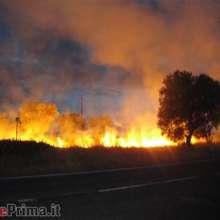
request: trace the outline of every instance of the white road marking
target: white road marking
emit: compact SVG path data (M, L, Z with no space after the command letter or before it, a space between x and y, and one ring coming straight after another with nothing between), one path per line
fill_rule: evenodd
M200 177L196 176L192 176L188 177L178 178L173 179L163 180L154 181L142 184L129 185L125 186L115 187L103 189L99 189L98 191L99 193L110 192L126 190L145 187L156 185L163 184L165 184L179 182L190 180L198 179Z
M0 181L14 180L33 179L46 178L61 177L65 177L77 175L81 175L98 174L115 172L126 171L133 171L141 169L161 168L166 167L171 167L181 165L187 165L201 163L206 163L214 161L212 160L194 160L196 161L177 162L172 163L168 163L145 166L136 167L124 168L112 169L108 169L89 171L76 172L66 173L57 173L53 174L37 175L24 176L10 177L0 177Z
M149 183L138 184L123 186L107 188L102 189L98 189L96 192L100 193L104 193L118 191L128 190L138 188L142 188L156 185L173 183L186 181L190 180L194 180L200 178L199 176L190 176L188 177L177 178L171 179L160 179L148 182ZM57 195L57 197L61 197L78 195L83 194L89 194L89 190L88 192L70 192L64 193ZM36 198L25 198L27 199L22 199L16 200L19 202L34 202L39 200ZM220 175L220 172L216 172L215 175Z

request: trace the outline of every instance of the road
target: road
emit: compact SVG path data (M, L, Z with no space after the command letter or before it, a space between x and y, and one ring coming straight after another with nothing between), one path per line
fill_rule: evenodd
M59 174L55 175L18 178L1 178L0 181L1 204L16 201L20 203L24 202L32 204L48 204L51 202L57 202L62 205L63 215L62 219L127 219L192 219L215 219L219 219L218 209L220 206L220 195L219 191L220 179L219 175L220 167L219 162L208 160L183 163L177 163L126 169L122 169L66 174ZM179 216L182 212L183 216ZM183 209L186 209L184 213Z

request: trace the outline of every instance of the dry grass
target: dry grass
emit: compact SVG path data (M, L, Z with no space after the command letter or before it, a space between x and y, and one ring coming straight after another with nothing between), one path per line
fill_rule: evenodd
M174 147L152 148L121 148L117 147L111 148L97 147L86 149L76 147L72 148L64 149L55 148L43 143L38 143L31 141L14 141L7 140L3 141L0 141L0 170L1 176L14 176L53 173L62 172L67 172L91 170L119 168L139 166L143 166L151 164L159 163L176 162L207 159L211 158L220 159L220 145L213 145L209 146L205 145L195 146L190 149L186 147Z

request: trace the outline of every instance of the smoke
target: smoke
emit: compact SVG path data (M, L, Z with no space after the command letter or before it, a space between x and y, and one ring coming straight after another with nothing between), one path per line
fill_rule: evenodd
M130 95L124 102L124 109L129 109L129 105L133 105L134 112L139 110L134 106L143 106L144 100L148 103L146 109L155 112L157 107L158 91L161 85L161 81L166 74L177 69L184 69L196 72L207 72L215 78L220 79L219 68L220 49L219 32L219 13L220 4L215 0L208 1L196 0L184 0L180 1L176 0L146 1L118 0L73 0L41 0L37 1L31 0L8 0L2 2L9 12L9 21L14 24L25 41L34 35L33 30L38 29L62 38L66 38L79 43L89 51L88 62L95 64L112 68L121 68L128 74L129 81L128 85L132 87L132 81L138 78L144 83L144 91L137 102L137 93L134 93L134 104ZM54 73L59 81L67 83L65 87L71 88L73 82L83 78L85 84L92 78L98 79L101 75L91 74L79 74L71 75L64 72L70 72L69 68L61 70L61 67L58 74ZM113 82L109 85L114 86L115 78L120 77L113 74L106 79ZM38 42L41 51L44 46L41 40L30 43L36 47L35 42ZM48 78L44 77L38 81L50 82L50 74L47 74ZM66 62L67 57L65 57L57 62L59 63ZM90 71L92 65L87 65L86 72ZM53 60L50 65L58 65ZM50 37L47 37L47 43L50 42ZM71 62L64 66L69 67ZM38 49L33 51L38 54ZM15 94L20 94L18 89ZM43 88L48 88L46 84ZM42 84L38 87L42 88ZM79 71L73 70L78 73Z

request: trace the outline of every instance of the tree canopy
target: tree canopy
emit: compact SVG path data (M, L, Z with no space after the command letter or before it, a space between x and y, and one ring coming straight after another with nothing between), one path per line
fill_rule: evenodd
M205 74L194 75L190 72L184 71L175 71L174 73L169 75L164 79L162 88L160 89L158 119L158 125L161 129L163 134L175 142L181 142L185 141L186 145L191 145L192 136L203 138L210 139L213 129L218 127L220 120L220 82L211 78L211 77Z

